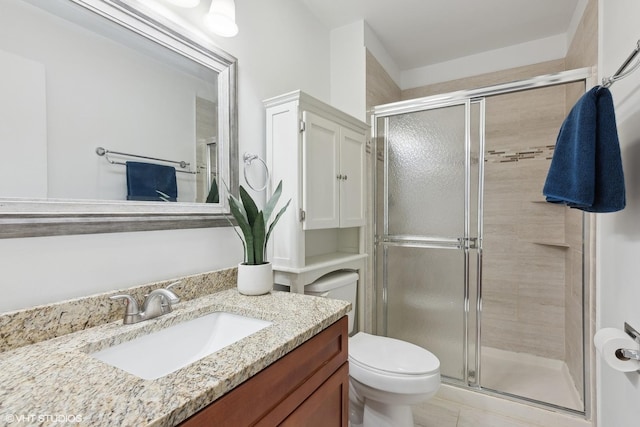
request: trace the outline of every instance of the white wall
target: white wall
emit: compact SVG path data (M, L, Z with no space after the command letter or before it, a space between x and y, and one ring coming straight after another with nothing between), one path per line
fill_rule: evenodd
M565 33L546 38L468 56L428 66L402 71L401 76L400 89L406 89L478 75L552 60L564 58L567 52L567 42Z
M365 21L358 21L335 29L331 31L331 58L330 63L331 105L361 120L366 122L366 83L365 78L366 72Z
M0 194L6 197L22 197L47 198L47 128L45 70L41 64L10 53L0 49L0 67L3 77L0 81L0 118L0 144L3 148L3 154L0 158Z
M242 260L242 245L230 228L217 229L175 230L164 231L0 240L0 270L4 297L0 302L0 312L27 307L163 279L233 266ZM237 0L237 21L241 31L235 38L227 39L212 36L211 40L238 59L239 77L239 152L251 151L265 156L263 99L299 88L318 98L328 102L330 98L329 83L329 31L320 24L300 2L293 0Z
M172 56L158 57L151 53L143 55L138 51L23 2L11 2L3 6L3 12L0 16L0 48L40 65L46 78L46 115L48 158L44 168L37 163L19 164L22 169L45 170L43 185L47 190L46 198L125 200L127 195L125 167L112 165L96 155L95 148L101 146L111 150L134 153L195 163L195 96L216 100L216 83L199 78L166 60ZM178 174L178 201L195 202L195 175ZM19 157L21 146L0 138L6 157ZM1 103L11 102L3 96Z
M599 215L597 219L597 290L597 328L614 327L622 329L625 321L640 329L640 83L640 72L636 72L625 79L614 84L611 89L614 98L625 176L627 206L622 212ZM640 36L638 21L640 14L640 2L633 0L602 1L600 3L600 62L599 67L600 77L612 75L635 46ZM640 424L640 374L634 372L625 374L614 371L598 359L597 371L598 427L634 426Z

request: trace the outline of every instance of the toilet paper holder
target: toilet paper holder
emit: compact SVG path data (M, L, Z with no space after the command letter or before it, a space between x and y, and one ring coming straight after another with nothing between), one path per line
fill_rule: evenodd
M621 348L616 351L616 357L621 360L633 360L640 361L640 351L636 350L626 349ZM632 338L638 343L640 344L640 333L626 322L625 321L624 327L624 331Z

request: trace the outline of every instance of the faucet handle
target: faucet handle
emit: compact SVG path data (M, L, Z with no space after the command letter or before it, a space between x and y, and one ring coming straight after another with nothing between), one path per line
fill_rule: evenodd
M168 285L165 289L169 290L175 293L172 288L180 285L182 281L180 280L175 282L174 282Z
M127 301L126 310L126 315L135 315L139 313L139 309L137 301L131 296L126 294L118 294L120 295L116 295L109 297L110 299L115 300L123 299Z
M177 303L180 301L180 297L175 291L173 288L180 286L182 282L183 281L179 280L168 285L165 289L172 293L175 296L176 300L171 302L174 304Z

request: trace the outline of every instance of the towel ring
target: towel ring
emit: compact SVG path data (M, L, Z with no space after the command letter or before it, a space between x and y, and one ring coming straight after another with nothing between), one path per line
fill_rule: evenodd
M265 190L269 181L270 177L269 170L265 162L257 154L245 153L243 157L245 163L244 168L244 175L245 181L249 187L255 191L261 191ZM247 167L250 166L253 160L257 160L261 162L265 170L265 181L264 185L259 188L254 187L250 182L247 176Z

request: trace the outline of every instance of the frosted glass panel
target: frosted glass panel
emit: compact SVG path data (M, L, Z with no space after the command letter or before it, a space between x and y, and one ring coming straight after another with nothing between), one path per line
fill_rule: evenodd
M389 118L388 135L388 216L389 226L388 235L416 235L455 238L462 237L464 230L465 152L465 105L455 106L399 115Z
M427 349L437 356L441 363L441 375L463 380L464 301L464 251L457 249L440 249L391 246L386 248L387 260L388 294L387 307L388 313L387 328L388 336L408 341Z

